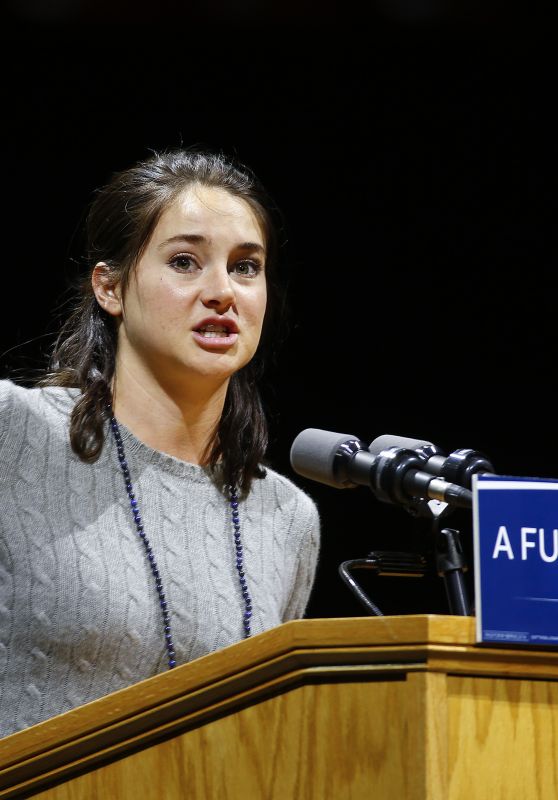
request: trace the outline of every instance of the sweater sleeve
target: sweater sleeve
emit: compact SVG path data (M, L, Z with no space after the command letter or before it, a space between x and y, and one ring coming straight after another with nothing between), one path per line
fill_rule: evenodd
M12 385L9 380L0 380L0 443L4 441L9 426L9 422L11 407L11 402L12 394L11 389Z
M300 490L300 496L296 508L296 524L301 532L301 541L297 558L297 567L290 598L285 610L283 622L293 619L298 619L304 616L315 580L320 544L320 521L317 507L312 499Z
M11 432L13 419L16 408L16 386L10 380L0 380L0 479L10 475L14 458L14 450L15 444L12 440Z

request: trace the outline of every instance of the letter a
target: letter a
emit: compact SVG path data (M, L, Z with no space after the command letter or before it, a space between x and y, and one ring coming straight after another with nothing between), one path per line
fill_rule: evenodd
M507 531L506 527L502 525L499 528L493 552L492 556L493 560L499 557L500 552L505 552L510 560L514 560L514 555Z

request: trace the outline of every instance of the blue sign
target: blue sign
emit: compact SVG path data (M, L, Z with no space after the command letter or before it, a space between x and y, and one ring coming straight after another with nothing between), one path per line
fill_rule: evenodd
M558 480L501 476L482 474L473 477L473 530L474 538L477 641L501 644L515 644L558 647Z

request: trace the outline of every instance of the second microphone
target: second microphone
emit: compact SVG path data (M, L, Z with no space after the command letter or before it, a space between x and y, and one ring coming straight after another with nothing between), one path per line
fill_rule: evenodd
M353 488L359 485L368 486L380 501L408 505L417 499L433 499L458 507L470 508L472 504L472 495L470 490L445 480L424 470L424 459L413 449L402 447L388 447L372 454L366 444L354 435L331 432L313 428L308 428L300 433L292 444L290 458L293 469L302 476L336 488Z

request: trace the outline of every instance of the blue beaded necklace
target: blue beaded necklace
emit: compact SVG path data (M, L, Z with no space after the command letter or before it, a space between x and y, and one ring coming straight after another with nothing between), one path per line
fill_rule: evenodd
M176 667L175 653L172 635L170 613L162 582L152 547L145 533L137 499L136 499L125 454L124 447L118 424L115 418L111 413L110 424L116 445L118 458L124 479L137 533L144 547L154 579L163 618L164 633L169 669ZM243 550L241 538L239 513L238 509L239 503L237 489L233 486L228 486L229 501L232 512L232 519L236 557L236 567L244 603L243 624L243 638L248 638L251 634L252 603L245 576L244 567Z

